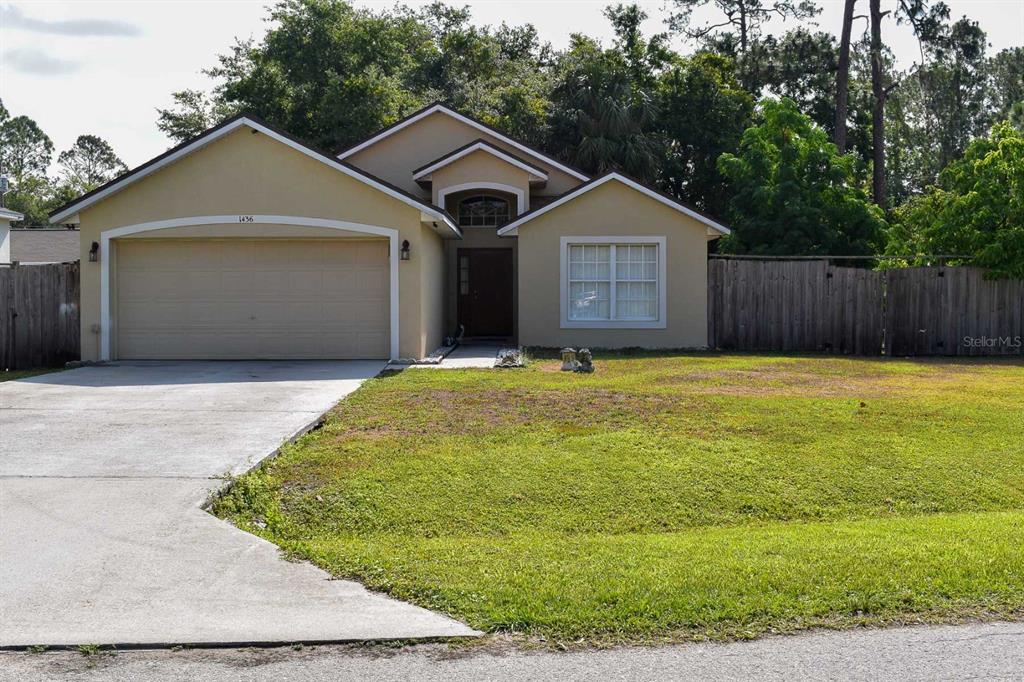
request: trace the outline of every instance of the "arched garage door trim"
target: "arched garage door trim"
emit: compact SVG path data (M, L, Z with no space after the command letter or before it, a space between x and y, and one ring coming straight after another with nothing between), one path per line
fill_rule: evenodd
M111 360L111 342L112 334L111 311L112 307L110 283L110 240L149 231L218 224L277 224L327 228L382 236L389 238L390 360L397 360L399 355L399 233L397 229L336 220L296 216L266 215L210 215L147 222L105 230L100 234L101 297L100 359L106 361Z

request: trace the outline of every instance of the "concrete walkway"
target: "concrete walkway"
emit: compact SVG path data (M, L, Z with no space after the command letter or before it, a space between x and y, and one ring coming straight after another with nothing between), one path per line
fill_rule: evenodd
M381 369L383 363L345 362L201 362L197 363L144 363L84 368L0 384L0 646L114 644L196 644L379 639L471 635L474 631L446 617L369 592L357 583L333 580L313 565L283 561L276 547L208 515L199 505L222 483L222 474L244 472Z
M493 368L495 364L499 350L509 347L508 345L492 344L477 344L469 343L459 346L439 363L433 364L410 365L409 368L420 369L455 369L478 368Z

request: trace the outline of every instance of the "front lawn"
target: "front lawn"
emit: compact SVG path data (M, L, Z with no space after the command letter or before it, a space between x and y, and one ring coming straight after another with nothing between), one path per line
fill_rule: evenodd
M336 408L324 428L308 435L262 467L244 476L214 506L215 512L336 574L461 619L478 628L581 643L748 636L807 627L1024 615L1024 364L1020 361L929 361L698 354L671 356L598 356L595 375L561 374L556 360L537 360L524 370L411 370L374 379Z

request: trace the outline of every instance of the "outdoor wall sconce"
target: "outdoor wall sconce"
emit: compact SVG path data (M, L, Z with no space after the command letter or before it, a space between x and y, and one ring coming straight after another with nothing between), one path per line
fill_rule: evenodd
M99 247L99 243L94 241L91 245L89 253L89 262L98 262Z
M401 247L400 254L400 259L404 261L410 260L410 244L408 240L403 240Z

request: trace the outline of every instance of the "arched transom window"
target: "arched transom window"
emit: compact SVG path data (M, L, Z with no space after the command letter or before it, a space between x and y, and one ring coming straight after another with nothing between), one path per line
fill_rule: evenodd
M510 221L510 205L508 200L492 195L475 195L464 198L459 204L458 217L460 227L501 227Z

